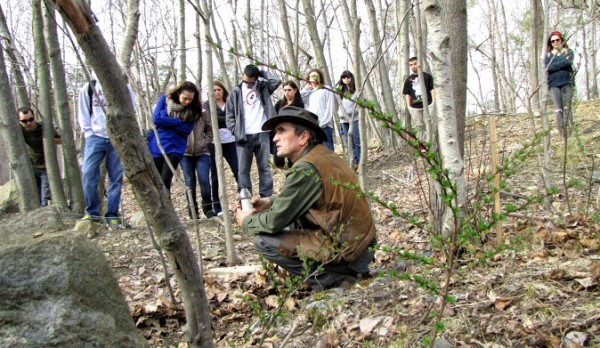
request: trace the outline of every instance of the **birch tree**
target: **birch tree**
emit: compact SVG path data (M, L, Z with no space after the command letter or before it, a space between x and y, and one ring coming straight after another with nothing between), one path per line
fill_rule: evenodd
M10 83L7 72L4 57L4 42L0 39L0 110L4 110L0 114L0 131L6 145L9 159L9 167L15 174L15 182L18 193L19 208L22 213L31 211L39 207L39 196L36 187L36 183L32 164L26 150L26 146L21 127L18 123L17 118L17 113L10 88Z
M453 90L455 86L453 79L453 66L451 48L452 43L448 29L453 23L446 20L444 14L457 11L451 8L444 9L439 0L425 0L424 5L424 13L429 27L430 45L432 60L432 71L436 77L436 87L437 103L439 112L438 119L439 124L438 129L440 153L444 169L448 171L448 176L457 193L452 206L458 210L457 217L447 206L443 213L442 220L442 232L445 237L450 236L457 228L457 219L460 215L460 210L466 201L466 185L463 160L459 150L457 126L457 117ZM446 6L461 6L453 2L449 2Z
M107 105L106 121L109 136L123 164L125 174L131 184L135 196L143 211L148 223L154 230L167 254L181 288L187 322L185 333L186 340L191 347L213 347L210 313L203 280L191 244L184 227L178 218L168 192L162 182L140 132L136 121L133 107L127 91L127 81L108 45L91 15L91 10L84 0L55 0L60 13L76 36L78 43L96 74L105 94Z
M179 11L178 16L178 25L179 23L178 32L178 36L179 66L177 78L177 83L182 83L180 82L186 81L186 54L185 31L185 0L178 0L178 7Z
M19 66L20 66L15 47L13 45L13 41L7 26L6 18L0 4L0 40L4 41L2 42L6 55L11 63L12 69L12 74L15 81L18 102L20 106L29 106L30 102L24 77Z
M44 1L43 11L44 17L44 32L48 50L48 54L54 83L54 104L56 109L57 119L61 132L61 136L62 150L64 162L64 170L67 180L68 190L71 200L71 210L75 213L80 214L84 213L85 205L82 186L82 181L77 158L77 149L71 125L72 118L66 82L64 64L62 60L60 46L58 39L56 25L55 8L53 3L49 1ZM52 144L54 147L54 139L52 139Z
M44 156L50 189L52 194L52 204L57 206L62 209L67 209L68 207L61 180L57 158L54 137L53 112L51 100L52 100L47 48L43 36L43 19L41 11L41 0L32 0L32 17L36 68L38 73L39 99L39 113L42 118Z

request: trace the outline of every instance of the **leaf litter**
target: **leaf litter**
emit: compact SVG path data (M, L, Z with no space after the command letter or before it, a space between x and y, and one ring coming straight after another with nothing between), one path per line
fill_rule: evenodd
M600 297L599 214L600 186L594 183L573 187L569 192L574 215L569 214L563 189L553 196L555 210L550 212L533 206L521 216L507 217L503 225L508 247L481 262L476 257L490 248L486 243L479 254L461 262L451 281L450 294L457 300L445 310L443 339L458 347L600 347ZM372 269L376 276L346 289L338 288L318 293L300 291L281 302L280 289L269 279L266 270L248 273L218 274L205 273L205 286L211 309L216 347L245 347L256 346L271 347L361 347L368 343L371 347L415 347L431 331L433 314L437 311L439 299L410 281L402 280L394 274L420 275L441 284L445 272L439 264L427 265L401 260L391 253L378 250ZM102 231L94 240L102 250L112 266L139 332L155 347L184 347L185 316L177 283L170 269L166 280L158 252L152 246L148 230L142 221L139 226L117 231ZM381 198L392 201L413 217L425 219L428 213L424 199L427 183L420 164L402 150L392 154L370 144L369 187ZM569 140L569 150L577 153L566 160L569 177L589 178L592 160L600 157L599 101L580 104L575 114L578 125L574 137ZM372 209L377 224L379 245L435 257L427 231L391 214L383 207L373 204ZM489 165L487 119L477 118L468 121L465 165L470 187L474 187ZM522 202L524 196L539 191L539 175L535 158L529 158L509 180L501 197L503 204ZM504 158L521 148L523 139L532 139L528 115L501 117L498 122L499 148ZM204 269L225 267L224 231L216 221L199 220L202 242L205 246ZM188 220L183 185L177 182L172 186L172 196L178 215L186 224L192 243L196 248L193 226ZM243 264L261 265L251 244L251 237L236 233L236 253ZM123 193L125 216L130 217L140 210L127 183ZM556 168L561 168L561 139L552 131L553 158ZM284 306L283 314L275 318L273 326L263 327L261 319ZM276 188L283 182L284 174L276 173L274 177ZM173 287L176 303L171 300L167 283ZM228 197L235 198L235 188L229 184ZM553 182L561 183L558 169ZM495 236L491 234L486 242L494 241Z

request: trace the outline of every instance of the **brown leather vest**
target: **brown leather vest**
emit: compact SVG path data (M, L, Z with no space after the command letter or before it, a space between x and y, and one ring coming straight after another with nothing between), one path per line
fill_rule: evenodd
M304 231L282 241L282 247L290 252L294 249L308 257L326 262L333 260L338 261L342 259L349 262L354 261L375 239L376 231L366 197L352 188L344 187L348 185L357 186L357 178L354 172L350 167L341 157L327 149L324 145L318 144L298 161L310 162L317 170L321 178L323 190L321 196L317 201L299 221ZM287 256L298 256L287 253Z

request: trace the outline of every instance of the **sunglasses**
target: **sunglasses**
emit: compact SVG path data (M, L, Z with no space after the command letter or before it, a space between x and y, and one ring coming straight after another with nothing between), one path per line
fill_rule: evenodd
M347 75L342 75L341 78L344 79L351 78L351 76Z
M249 86L251 86L257 81L247 81L243 80L242 82Z
M561 39L555 39L550 41L552 42L550 43L559 42L561 41Z
M33 117L31 117L27 119L21 119L19 120L20 122L25 124L26 123L30 123L35 121L35 118Z

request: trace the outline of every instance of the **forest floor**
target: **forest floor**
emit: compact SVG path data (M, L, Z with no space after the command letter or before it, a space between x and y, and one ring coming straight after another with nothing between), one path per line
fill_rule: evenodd
M495 249L496 230L479 234L460 256L455 270L449 280L449 292L456 300L445 308L437 347L600 347L600 169L600 100L579 105L575 113L576 133L568 140L566 162L563 142L555 128L551 133L553 156L552 182L560 188L551 195L551 209L545 209L538 203L530 204L527 210L514 212L502 222L504 245ZM251 237L235 231L235 250L240 267L225 269L225 235L218 218L198 220L203 250L204 279L211 310L216 347L417 347L432 330L440 299L403 275L419 276L442 288L447 279L442 254L432 246L431 234L377 204L372 204L380 246L372 267L374 277L351 286L316 293L286 290L280 279L263 269L251 243ZM170 278L177 304L173 302L167 287L159 253L154 247L130 188L126 184L123 196L125 216L131 220L132 228L115 231L102 230L93 240L103 251L112 266L140 333L155 347L185 347L183 333L185 319L176 279ZM394 202L412 217L426 219L428 210L425 197L427 178L420 161L404 149L388 152L372 144L367 165L368 188L383 199ZM465 171L469 189L469 209L490 190L483 175L490 168L488 117L469 119L466 135ZM515 165L515 175L501 180L506 183L501 196L501 204L519 206L542 190L538 157L534 154ZM505 163L534 138L531 118L525 114L497 117L499 157ZM193 224L187 217L186 202L181 183L174 183L172 196L178 214L187 227L194 248L197 242ZM384 246L429 257L431 264L401 259L396 253L384 250ZM285 178L283 172L274 172L276 191ZM565 166L565 181L572 185L567 192L563 185L563 162ZM486 204L480 216L490 216L491 206ZM230 203L236 198L231 184L228 188ZM227 168L228 181L234 181ZM542 121L535 119L539 129Z

